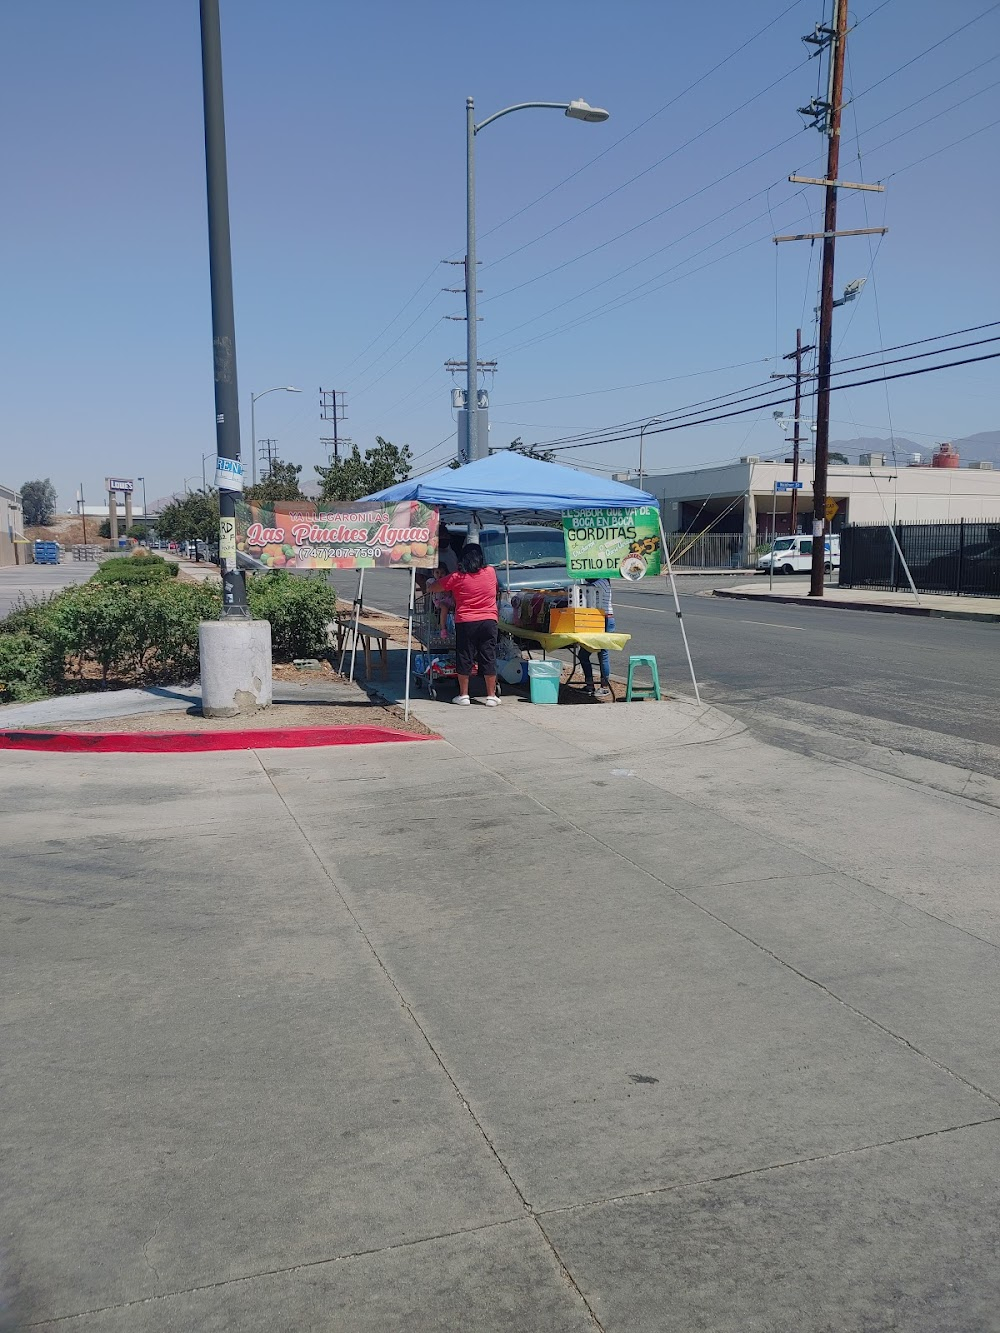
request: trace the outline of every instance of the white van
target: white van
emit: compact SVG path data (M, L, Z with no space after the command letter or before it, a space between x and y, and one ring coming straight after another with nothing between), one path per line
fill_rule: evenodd
M771 550L760 556L757 563L757 570L766 572L770 569L772 560L775 573L791 574L796 573L808 573L812 566L813 537L804 535L777 538ZM837 569L840 565L840 534L832 534L825 539L826 560L825 565L826 570Z

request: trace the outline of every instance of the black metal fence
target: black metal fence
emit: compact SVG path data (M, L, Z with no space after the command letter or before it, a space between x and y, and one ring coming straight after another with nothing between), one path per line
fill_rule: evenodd
M949 523L896 523L893 530L919 592L1000 597L1000 519ZM840 586L892 590L909 588L906 576L887 524L875 525L848 525L841 535Z

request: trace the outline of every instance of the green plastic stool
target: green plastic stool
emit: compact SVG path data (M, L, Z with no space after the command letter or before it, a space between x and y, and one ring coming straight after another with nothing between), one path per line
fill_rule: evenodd
M634 655L629 657L626 697L626 702L650 698L661 699L661 695L656 658L652 655ZM633 676L637 668L643 666L648 667L651 673L651 688L644 687L633 689Z

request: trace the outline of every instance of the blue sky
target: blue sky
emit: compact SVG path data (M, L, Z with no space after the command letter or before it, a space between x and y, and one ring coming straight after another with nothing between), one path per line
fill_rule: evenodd
M787 184L789 172L820 175L825 141L795 114L817 88L817 67L800 40L822 16L823 0L678 6L642 1L553 0L472 6L380 0L350 7L311 0L221 0L242 435L249 448L249 392L292 383L302 395L273 394L258 403L257 437L276 437L280 454L310 468L322 458L318 387L347 390L347 433L366 447L379 434L415 450L418 471L447 458L454 447L446 358L465 356L461 298L439 291L460 281L441 261L464 250L464 97L473 94L480 118L514 101L583 98L612 111L606 125L581 125L551 111L523 112L492 125L478 138L481 355L500 361L491 399L492 443L543 439L670 410L765 379L801 322L809 335L819 254L805 244L774 246L772 232L820 229L822 191ZM201 455L215 453L197 2L38 0L6 9L3 49L5 248L2 481L51 475L65 505L80 481L95 500L105 474L145 475L151 500L201 476ZM838 249L838 285L872 272L861 299L837 313L837 353L845 356L990 320L996 308L997 126L1000 6L983 0L857 0L846 81L857 99L845 114L842 177L888 181L885 195L841 194L841 227L889 225L883 244L845 240ZM836 396L834 436L901 434L929 443L998 427L993 362ZM651 470L781 449L769 412L646 440ZM635 443L574 453L576 461L604 468L635 466Z

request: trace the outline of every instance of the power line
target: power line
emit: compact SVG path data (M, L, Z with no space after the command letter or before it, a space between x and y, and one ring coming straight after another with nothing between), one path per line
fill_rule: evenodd
M341 369L341 375L345 375L384 335L396 322L417 297L430 280L434 279L440 265L436 264L410 297L393 317L375 337Z
M560 395L532 400L518 400L502 403L501 406L505 408L539 404L631 390L708 375L752 365L767 364L771 358L765 357L742 362L655 380L586 391L580 393Z
M835 392L880 383L884 379L891 380L932 373L937 371L1000 358L1000 351L933 366L894 372L887 376L878 376L845 384L830 384L831 391ZM741 408L689 421L683 421L651 428L645 433L650 434L667 433L761 411L762 409L787 404L793 401L793 396L786 396L765 404ZM537 447L552 448L554 452L620 442L638 437L636 432L616 438L574 442L560 445L545 441L537 442ZM857 368L862 371L867 368Z

